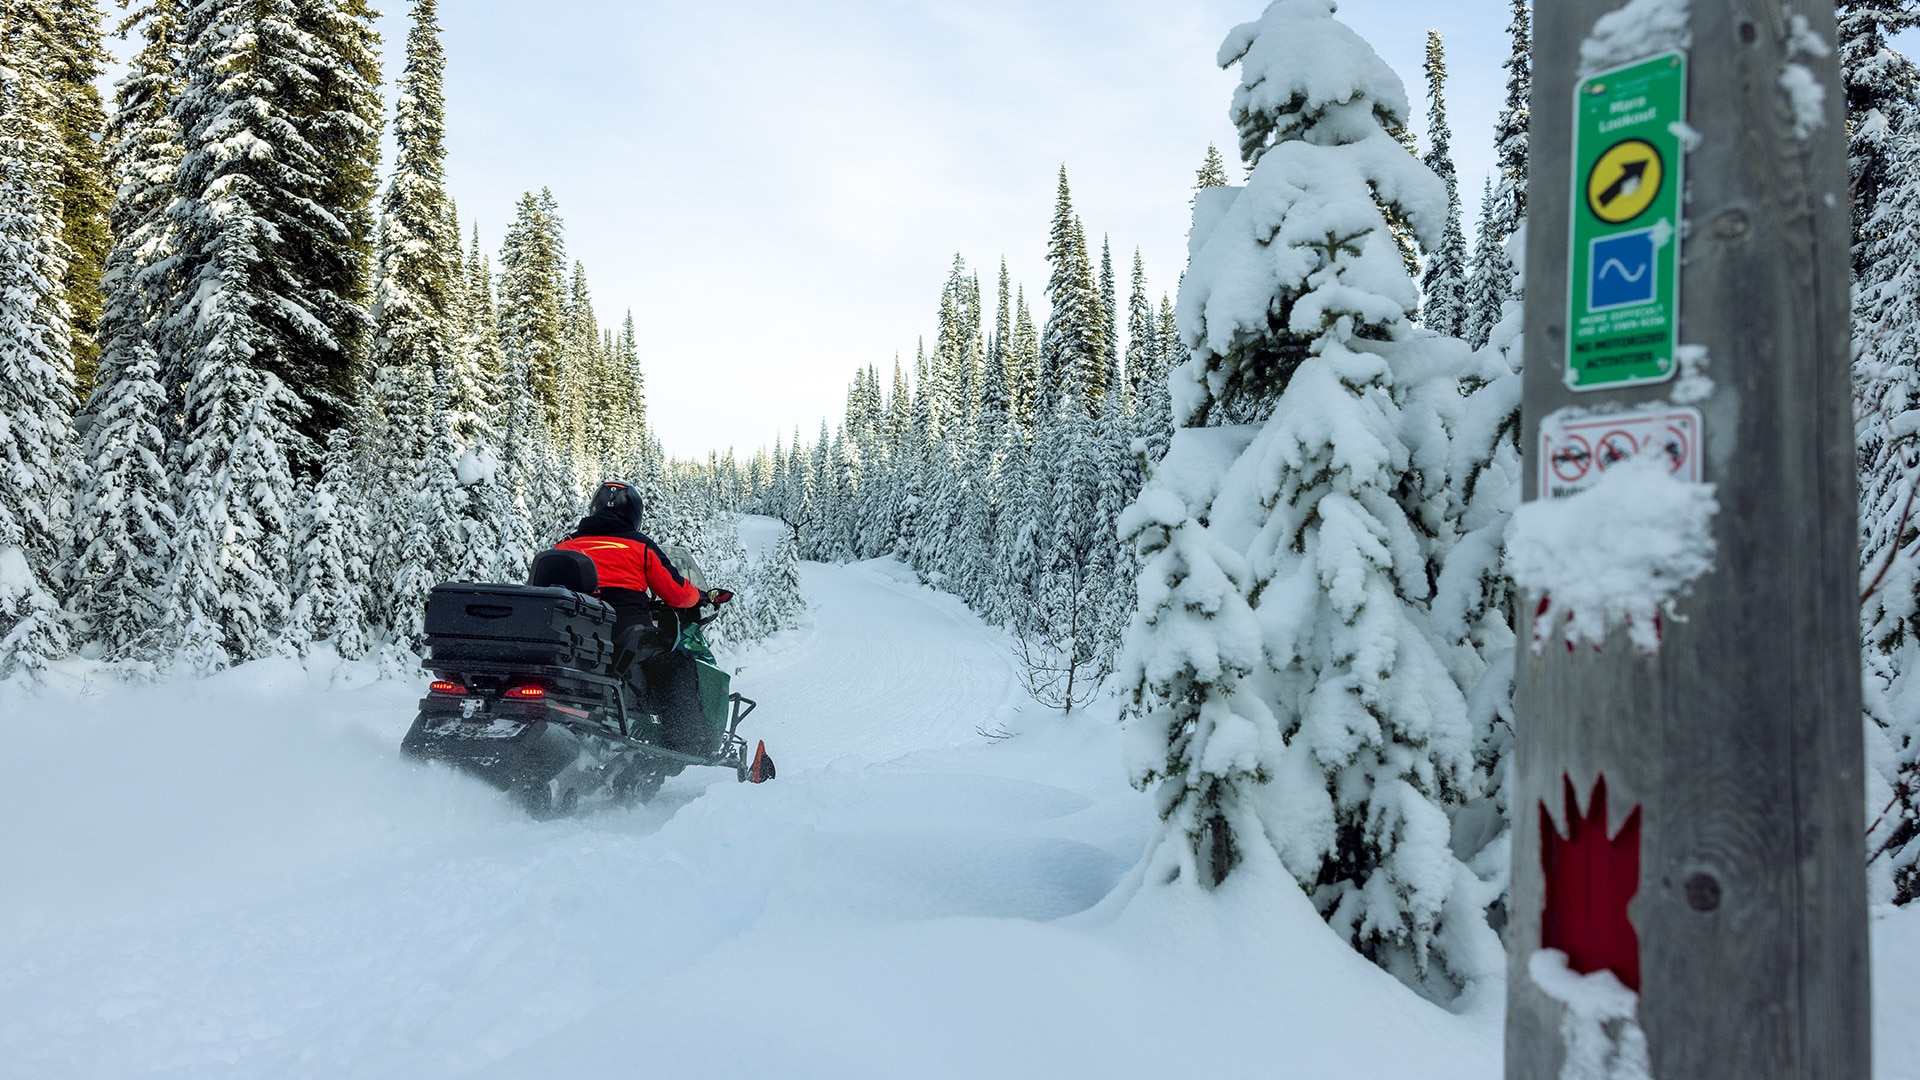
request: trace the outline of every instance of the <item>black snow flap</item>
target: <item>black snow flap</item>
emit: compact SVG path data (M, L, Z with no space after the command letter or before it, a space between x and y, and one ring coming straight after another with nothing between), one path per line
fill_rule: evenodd
M775 768L773 760L766 750L764 740L760 740L758 744L749 774L748 780L753 783L762 783L775 779Z

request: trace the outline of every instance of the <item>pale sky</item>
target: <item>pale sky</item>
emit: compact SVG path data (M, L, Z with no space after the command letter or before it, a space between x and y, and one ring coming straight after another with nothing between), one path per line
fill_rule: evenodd
M872 363L889 373L896 351L910 364L918 336L932 337L940 287L957 251L979 270L989 302L1001 256L1043 314L1044 248L1058 167L1064 162L1090 239L1111 235L1123 299L1134 247L1142 249L1152 295L1174 290L1184 259L1188 191L1208 141L1216 142L1241 177L1227 108L1235 77L1212 63L1224 34L1264 9L1259 0L1100 0L1036 3L1032 0L834 1L712 4L559 0L534 7L504 0L443 3L450 185L465 223L496 248L519 192L550 186L566 219L569 256L585 262L601 320L616 323L630 307L639 327L651 422L671 455L696 456L731 445L744 453L798 427L808 439L839 417L855 366ZM1339 14L1372 42L1421 100L1420 63L1427 28L1440 28L1449 48L1449 111L1469 223L1491 161L1490 128L1504 93L1505 1L1346 0ZM390 81L401 63L409 5L389 0L383 25Z
M569 257L584 261L603 325L636 316L652 424L670 455L689 458L733 446L744 454L798 428L808 440L839 418L855 367L874 363L888 377L896 352L910 366L918 337L933 337L938 296L956 251L979 271L989 306L1001 257L1044 319L1045 243L1061 163L1092 244L1110 235L1123 304L1135 246L1142 250L1152 297L1173 291L1184 263L1189 191L1208 142L1216 142L1240 181L1235 133L1226 116L1235 76L1213 64L1218 45L1233 25L1259 16L1263 0L814 0L691 4L653 0L454 0L443 4L450 186L463 220L495 252L520 192L551 187L565 220ZM1492 160L1491 127L1504 95L1507 0L1343 0L1338 16L1365 36L1407 83L1417 132L1426 129L1420 65L1428 28L1439 28L1448 44L1450 121L1469 231ZM409 0L384 0L387 95L403 61Z

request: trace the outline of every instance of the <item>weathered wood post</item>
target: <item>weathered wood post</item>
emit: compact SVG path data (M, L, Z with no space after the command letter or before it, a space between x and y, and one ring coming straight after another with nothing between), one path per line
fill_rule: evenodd
M1572 497L1612 459L1657 445L1716 491L1715 563L1660 623L1658 652L1648 654L1614 626L1603 649L1551 640L1518 660L1507 1077L1540 1080L1561 1076L1573 1011L1530 974L1542 946L1564 947L1574 973L1610 970L1637 993L1637 1032L1613 1022L1589 1030L1641 1044L1655 1080L1866 1080L1870 1071L1854 468L1849 373L1849 195L1832 0L1693 0L1685 37L1582 65L1581 44L1622 0L1561 0L1537 5L1526 284L1525 499ZM1674 344L1705 347L1712 391L1676 394ZM1625 408L1631 424L1595 424L1596 413ZM1608 914L1623 901L1631 929ZM1543 598L1525 596L1522 623Z

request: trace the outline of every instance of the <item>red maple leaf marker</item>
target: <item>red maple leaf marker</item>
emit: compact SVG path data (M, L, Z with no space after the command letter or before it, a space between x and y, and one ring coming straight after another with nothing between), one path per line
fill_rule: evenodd
M1638 936L1627 915L1627 904L1639 889L1641 809L1635 805L1616 837L1608 840L1605 776L1597 779L1586 816L1580 816L1575 788L1569 776L1564 780L1568 836L1561 838L1545 803L1540 804L1545 901L1542 923L1542 947L1566 952L1570 969L1583 974L1610 969L1630 990L1641 989Z

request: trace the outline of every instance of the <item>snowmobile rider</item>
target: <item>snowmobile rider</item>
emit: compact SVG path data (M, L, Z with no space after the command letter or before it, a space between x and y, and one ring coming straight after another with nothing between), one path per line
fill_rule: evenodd
M643 505L637 489L623 481L607 481L598 488L588 511L570 537L557 544L555 548L583 553L594 562L599 578L598 596L616 609L614 642L621 643L630 627L652 627L660 607L672 609L671 617L661 620L664 640L652 642L652 655L643 655L639 663L650 696L649 707L661 716L665 743L673 749L698 741L705 726L693 658L673 647L680 627L692 621L695 609L702 603L720 603L731 594L717 588L704 593L684 577L652 539L639 531Z

